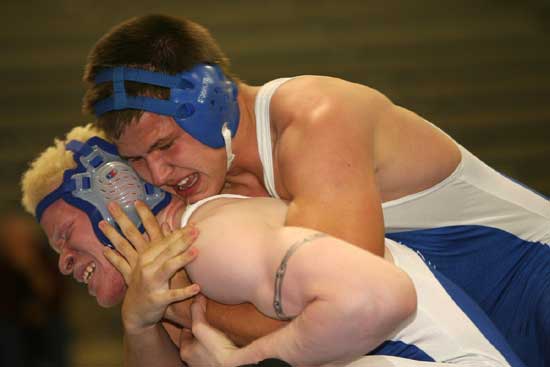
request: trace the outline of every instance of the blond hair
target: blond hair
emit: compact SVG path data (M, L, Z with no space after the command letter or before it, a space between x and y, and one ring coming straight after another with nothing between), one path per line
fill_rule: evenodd
M32 162L27 170L22 176L21 182L22 196L22 205L27 212L35 216L36 208L41 200L58 187L62 183L64 171L76 167L72 152L65 149L65 145L69 140L85 141L94 136L98 136L105 139L105 135L102 131L91 124L76 127L67 133L64 140L58 139L54 139L54 144L46 149Z

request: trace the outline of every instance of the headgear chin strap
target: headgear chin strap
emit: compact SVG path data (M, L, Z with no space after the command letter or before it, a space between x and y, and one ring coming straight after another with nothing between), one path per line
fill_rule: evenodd
M39 223L45 210L58 199L62 199L71 205L84 211L89 217L96 235L101 242L110 247L114 247L97 226L104 219L121 232L107 209L107 204L112 201L117 202L129 218L143 234L144 228L134 206L135 200L140 200L146 203L155 214L167 206L171 199L170 194L140 179L133 169L119 157L115 146L98 137L93 137L85 143L73 140L66 145L67 149L72 151L77 167L64 172L63 181L59 187L41 200L36 209L36 216Z
M97 118L107 112L115 110L133 109L142 110L173 117L177 124L190 135L204 144L214 148L219 148L225 145L228 155L228 167L232 155L231 146L227 144L227 136L223 134L224 125L229 131L229 142L236 133L239 121L239 109L237 99L238 90L235 83L227 79L218 65L198 64L190 70L173 75L126 67L116 67L101 70L96 76L95 80L97 84L108 82L113 82L113 95L97 102L94 107ZM144 96L128 96L125 89L125 81L130 81L170 88L170 99L166 100Z

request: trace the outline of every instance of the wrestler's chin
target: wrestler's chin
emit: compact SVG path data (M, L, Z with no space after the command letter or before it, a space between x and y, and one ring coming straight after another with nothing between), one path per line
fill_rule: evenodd
M102 287L98 289L95 295L96 300L99 306L105 308L109 308L118 305L123 299L126 291L126 287L123 282L120 284L115 284L111 283L106 287Z

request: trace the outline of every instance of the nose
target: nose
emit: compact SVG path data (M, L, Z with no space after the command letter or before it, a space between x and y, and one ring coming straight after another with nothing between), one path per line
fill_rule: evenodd
M170 168L162 159L158 154L150 153L152 154L147 155L146 160L150 174L151 179L152 183L156 186L161 186L166 184L170 174Z
M74 255L71 251L67 250L64 250L59 257L58 266L60 272L64 275L70 275L72 272L74 268L75 263L75 259Z

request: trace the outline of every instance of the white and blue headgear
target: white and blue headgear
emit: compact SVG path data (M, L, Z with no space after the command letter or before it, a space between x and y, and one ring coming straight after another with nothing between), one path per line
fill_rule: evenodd
M228 169L234 157L231 148L231 137L235 135L239 124L239 109L237 99L238 88L233 81L227 79L218 65L198 64L191 69L174 75L127 67L116 67L100 70L94 79L97 84L108 82L113 82L113 95L97 102L94 106L94 111L97 117L114 110L137 109L173 117L177 124L194 138L211 147L218 148L225 146L227 154ZM130 81L170 88L170 98L166 100L145 96L130 96L126 94L125 81Z
M135 200L140 200L147 204L155 215L167 205L171 199L170 194L142 180L128 163L122 160L119 156L115 146L98 137L93 137L84 143L73 140L66 145L66 149L72 151L77 167L64 172L63 181L58 188L41 200L36 209L36 216L39 223L44 212L51 204L60 199L75 207L84 211L90 219L94 231L99 240L107 246L112 247L111 243L98 227L100 221L105 220L120 231L114 220L107 209L107 204L113 201L118 203L129 218L143 234L144 228L134 206Z

